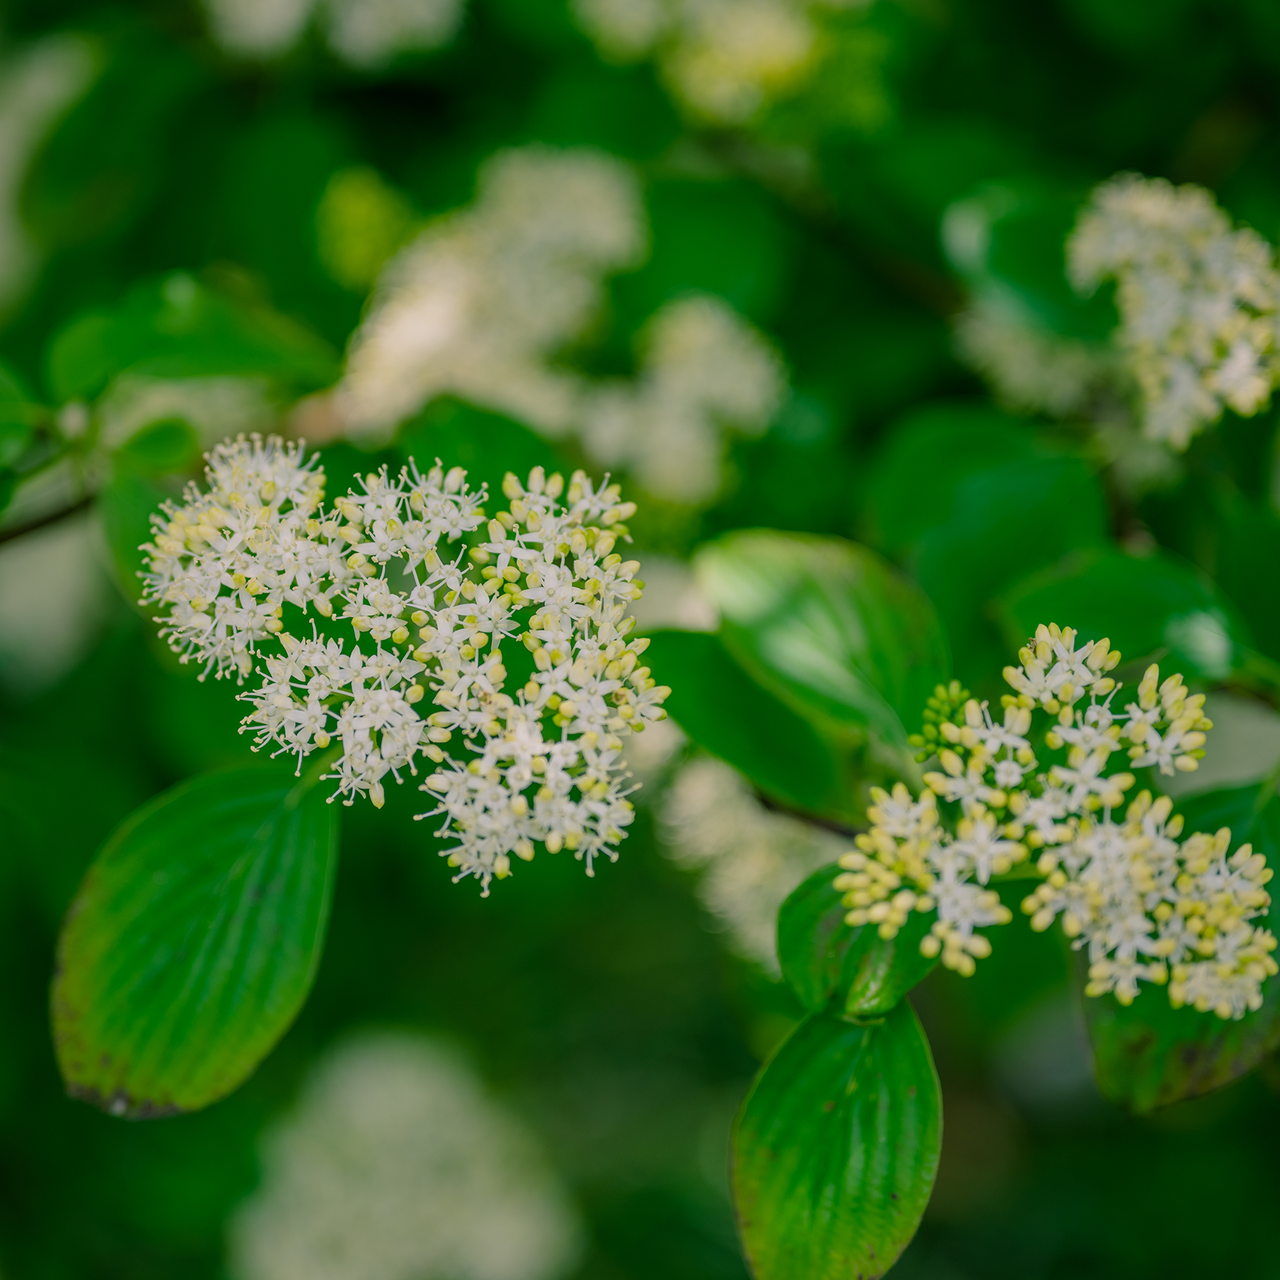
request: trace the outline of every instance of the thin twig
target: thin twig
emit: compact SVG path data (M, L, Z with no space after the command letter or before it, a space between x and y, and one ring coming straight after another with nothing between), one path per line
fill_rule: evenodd
M70 505L54 510L28 522L0 530L0 544L2 544L63 521L86 510L91 506L95 495L88 493Z

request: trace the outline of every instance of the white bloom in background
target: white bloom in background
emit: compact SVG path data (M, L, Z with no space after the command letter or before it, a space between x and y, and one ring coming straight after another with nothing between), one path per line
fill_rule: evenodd
M584 378L554 364L556 353L585 332L602 304L604 276L640 260L648 236L638 185L629 167L598 152L533 146L500 153L482 170L476 203L433 224L390 261L379 280L368 316L354 338L333 404L348 436L381 440L436 396L450 394L519 419L552 439L577 434L588 454L602 466L626 468L653 495L679 503L705 503L719 491L724 434L758 435L766 429L786 391L785 366L763 337L717 297L693 296L668 303L650 320L643 335L641 369L635 380L607 382Z
M0 314L16 303L31 281L38 265L38 253L24 225L19 210L19 194L33 156L60 116L86 92L94 77L95 61L90 44L80 36L65 34L51 37L6 60L0 78Z
M87 513L24 536L0 547L0 680L12 693L28 697L55 683L85 656L109 614L112 592L102 568L97 531L93 517Z
M236 1214L229 1228L230 1272L238 1280L555 1280L573 1269L581 1251L579 1218L565 1189L549 1167L532 1132L488 1094L475 1073L456 1052L421 1035L368 1032L333 1051L319 1063L294 1110L263 1140L263 1184Z
M835 861L848 844L845 840L792 816L767 810L736 771L715 759L701 758L686 764L669 788L662 813L662 833L672 857L684 865L703 870L697 891L705 908L724 925L734 949L769 972L777 974L776 921L778 908L791 891L819 866Z
M297 42L310 19L316 0L205 0L212 36L227 53L243 57L271 58L284 54Z
M374 68L391 60L397 53L438 48L450 43L460 26L466 0L205 0L212 36L230 54L250 58L276 58L288 52L298 42L315 13L319 12L332 50L347 63L358 68Z
M565 435L576 422L579 380L549 365L557 350L582 332L601 304L603 276L640 260L647 238L638 184L628 166L599 152L533 146L499 153L482 168L476 202L427 229L388 264L377 287L370 313L353 339L346 370L336 394L337 407L352 436L382 438L436 395L452 394L521 419L550 436Z
M1069 418L1087 414L1099 396L1116 382L1116 363L1107 351L1089 343L1063 338L1038 326L993 300L979 296L953 321L957 355L989 384L998 402L1016 413L1044 413L1057 418Z
M674 501L696 504L714 497L720 485L722 444L726 426L751 437L762 434L780 405L787 384L782 362L760 335L720 299L697 295L668 304L651 320L645 336L643 365L636 381L597 389L585 398L582 432L583 447L602 465L624 467L651 493Z
M647 632L662 628L698 631L715 631L719 624L719 616L715 606L701 589L691 566L686 562L658 555L647 555L644 563L645 589L643 598L635 602L632 608L639 630Z
M805 0L575 0L574 7L579 22L605 58L624 62L654 55L669 86L694 116L716 124L740 125L749 121L766 104L803 86L822 54L822 39L815 17L822 9L859 8L863 5Z
M574 0L573 9L579 23L596 45L600 53L611 61L628 62L645 58L671 29L674 7L670 0Z
M183 504L168 503L152 519L144 600L162 607L162 632L176 652L220 676L257 680L240 697L254 708L243 723L262 745L298 758L334 748L333 780L348 804L361 794L382 806L386 776L416 775L421 758L438 766L422 787L452 844L442 852L461 877L475 875L487 895L490 880L510 874L512 855L530 861L539 842L552 854L567 848L591 873L596 857L614 858L634 815L622 749L626 738L665 716L660 706L668 693L639 661L649 641L628 638L635 627L628 606L641 595L637 564L614 551L636 506L620 502L616 485L597 490L581 471L569 480L534 469L526 486L509 473L503 485L511 505L486 522L483 493L470 491L462 468L372 472L330 508L322 506L324 476L301 446L255 436L224 443L208 454L207 490L190 485ZM535 670L524 685L509 693L501 645L517 642L532 655ZM423 716L418 707L430 691L435 709Z
M1226 406L1247 417L1266 407L1280 366L1277 337L1280 278L1271 246L1249 228L1236 229L1206 190L1189 185L1176 188L1166 181L1125 173L1098 187L1067 244L1069 273L1077 287L1090 290L1106 279L1115 279L1121 322L1119 337L1142 392L1144 428L1148 435L1181 450L1196 432L1219 417Z
M1228 856L1231 832L1197 833L1179 843L1183 823L1166 796L1156 800L1145 790L1129 803L1135 774L1111 771L1112 757L1126 749L1130 764L1171 775L1196 771L1211 724L1203 715L1204 694L1191 695L1178 674L1161 681L1158 666L1148 667L1133 701L1120 702L1121 687L1109 675L1121 658L1105 640L1080 644L1074 630L1042 625L1003 675L1015 693L1004 697L1001 721L954 683L931 698L926 733L914 742L934 748L940 769L923 775L927 789L917 799L900 783L891 794L873 789L872 827L840 861L850 925L876 925L882 939L894 938L913 911L937 915L920 951L967 975L992 948L976 929L1009 921L1011 914L987 885L1040 848L1036 871L1044 881L1022 904L1037 931L1059 919L1075 947L1088 949L1090 996L1112 992L1127 1005L1143 983L1168 984L1170 1002L1234 1019L1260 1007L1262 982L1277 971L1274 936L1254 924L1270 907L1266 859L1246 845ZM1035 713L1054 716L1043 749L1062 756L1043 770L1032 746Z
M401 51L435 49L449 44L455 36L464 15L465 0L327 0L328 40L335 53L352 66L370 68L384 64Z
M718 123L735 124L747 122L769 100L782 95L802 82L815 60L819 36L809 14L810 5L783 0L685 0L679 7L679 29L661 63L665 77L693 113Z
M181 419L192 425L201 444L207 447L238 433L267 429L278 414L278 406L272 402L268 380L229 376L171 379L125 374L113 382L96 407L100 443L105 449L120 445L148 425L167 419Z

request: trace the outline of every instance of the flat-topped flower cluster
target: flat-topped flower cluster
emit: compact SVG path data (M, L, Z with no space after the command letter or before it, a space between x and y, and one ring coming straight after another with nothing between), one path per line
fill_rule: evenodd
M921 952L967 975L992 947L979 929L1012 919L989 882L1031 858L1042 882L1022 903L1034 929L1045 930L1058 918L1077 948L1088 948L1090 996L1111 992L1126 1005L1138 995L1140 982L1167 984L1170 1002L1234 1019L1261 1005L1261 984L1276 971L1274 935L1253 923L1270 908L1266 859L1246 844L1232 854L1229 828L1179 841L1183 819L1172 814L1172 802L1143 791L1128 802L1135 775L1112 766L1122 754L1131 767L1153 767L1168 775L1197 768L1210 723L1203 715L1204 695L1191 694L1178 674L1161 681L1158 666L1148 668L1133 699L1118 709L1120 686L1108 675L1120 658L1105 639L1078 645L1075 631L1042 625L1004 676L1015 693L1005 695L999 720L954 682L931 698L924 733L914 741L941 766L923 775L927 790L915 798L904 784L873 792L872 827L841 860L836 886L844 891L850 925L878 924L881 937L893 938L912 912L937 913ZM1047 716L1051 721L1037 737L1034 721Z
M168 503L152 520L143 601L162 607L163 634L177 653L217 676L257 681L239 696L252 706L243 727L256 733L256 746L298 756L341 748L330 776L347 804L363 793L381 807L386 776L416 775L419 757L437 766L422 786L436 802L426 816L443 816L449 862L484 886L510 873L512 855L529 860L539 842L552 852L567 848L587 864L615 852L633 816L622 752L625 736L662 717L665 694L639 660L648 640L631 638L630 604L640 596L639 565L616 552L635 504L620 503L617 486L597 487L580 471L568 482L537 467L523 484L509 473L503 484L509 507L486 520L484 490L470 490L463 469L379 469L325 508L323 471L301 444L241 437L218 446L208 455L207 490L190 485L181 504ZM509 693L502 644L523 644L533 667L525 683Z
M1121 173L1096 189L1067 245L1069 275L1081 290L1091 290L1104 280L1115 279L1121 323L1119 337L1142 391L1145 433L1182 450L1194 433L1220 417L1225 406L1246 417L1266 408L1280 371L1280 281L1273 247L1249 227L1236 229L1208 190L1191 185L1175 187L1165 180Z

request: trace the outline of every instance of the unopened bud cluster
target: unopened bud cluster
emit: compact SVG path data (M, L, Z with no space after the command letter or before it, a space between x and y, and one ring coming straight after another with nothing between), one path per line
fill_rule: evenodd
M648 641L628 638L635 622L627 611L644 586L618 551L635 505L621 503L616 485L595 489L585 474L506 476L507 509L486 521L484 491L471 491L462 468L372 472L326 509L323 470L296 445L254 437L225 442L209 454L205 492L194 486L154 517L143 600L163 607L163 633L184 661L195 660L217 675L258 680L240 696L253 707L244 724L262 745L299 757L340 746L332 777L347 804L362 793L381 807L386 775L416 774L419 757L437 766L423 786L452 843L444 852L461 877L474 874L483 886L510 873L512 855L529 860L539 843L553 853L568 848L590 868L598 855L612 858L633 816L622 753L625 736L660 718L665 694L639 660ZM509 693L502 643L524 645L532 671L525 683Z
M923 733L912 741L941 766L924 774L926 790L917 798L902 784L872 792L871 828L842 859L839 878L850 925L876 924L881 938L893 939L914 910L937 915L921 952L966 975L990 952L990 941L976 930L1012 919L989 882L1036 854L1035 872L1044 880L1022 905L1038 931L1060 919L1074 946L1088 948L1090 996L1112 992L1125 1005L1135 999L1142 981L1168 985L1169 1000L1233 1019L1262 1004L1261 985L1276 969L1274 936L1253 923L1270 908L1266 860L1247 845L1230 854L1230 830L1194 835L1179 843L1183 820L1172 815L1172 802L1143 791L1124 808L1136 776L1112 765L1122 751L1131 767L1153 767L1168 775L1197 768L1211 723L1203 716L1204 695L1191 694L1178 674L1161 681L1158 667L1150 667L1122 712L1112 708L1121 687L1109 674L1121 660L1106 639L1078 645L1075 631L1043 625L1004 674L1014 693L1005 696L1000 721L954 682L930 699Z

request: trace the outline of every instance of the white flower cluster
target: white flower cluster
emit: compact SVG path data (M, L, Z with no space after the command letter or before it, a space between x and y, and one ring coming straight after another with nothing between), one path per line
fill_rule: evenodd
M641 260L648 233L638 183L625 163L590 149L560 151L537 145L500 152L482 167L475 204L429 226L388 264L377 286L368 315L353 340L335 406L350 435L382 437L435 396L451 394L520 419L549 436L564 436L576 422L579 387L573 375L551 367L551 356L582 332L602 302L602 277Z
M329 509L322 506L324 475L299 445L255 437L220 444L209 456L206 492L191 486L182 505L169 504L153 519L144 600L164 607L163 633L177 652L221 676L260 677L241 697L254 708L244 721L261 745L302 758L335 745L337 793L383 804L385 775L415 774L419 755L440 766L423 785L454 844L444 851L460 877L474 874L484 887L510 873L510 854L531 860L538 841L553 853L567 847L591 870L594 857L613 857L631 819L622 738L661 717L665 694L638 660L648 641L626 639L634 624L627 607L640 593L636 563L613 551L635 506L619 503L616 485L595 490L586 476L530 475L527 488L510 474L503 485L511 506L485 524L484 494L469 491L462 468L373 472ZM511 695L501 645L517 636L533 660L531 676ZM445 754L456 735L466 746L464 759ZM435 710L423 717L419 705L430 691ZM446 551L469 534L474 545Z
M401 52L439 48L451 42L461 23L466 0L205 0L213 36L224 49L238 56L264 58L281 56L296 44L316 11L322 15L330 48L344 61L358 68L377 68Z
M1082 291L1114 278L1121 321L1120 337L1143 395L1145 433L1178 449L1185 448L1194 433L1220 416L1225 405L1248 417L1266 406L1280 368L1277 338L1280 278L1271 246L1250 228L1235 229L1208 191L1191 185L1176 188L1166 181L1122 173L1096 189L1067 245L1069 276Z
M642 368L634 383L620 383L594 391L585 397L582 431L583 446L601 466L624 466L651 493L671 500L696 504L713 498L720 487L723 427L731 425L739 435L758 436L765 430L780 405L786 385L785 371L778 356L726 303L709 296L692 296L669 303L648 324Z
M345 434L364 439L381 438L434 397L448 394L516 418L552 439L575 434L600 466L626 466L652 494L672 501L695 504L713 498L720 485L722 442L726 429L757 436L766 428L784 396L784 365L761 336L722 300L705 296L684 297L668 303L648 321L639 375L631 382L605 382L584 377L553 363L558 351L583 334L602 303L604 276L641 260L648 234L639 187L629 167L598 152L532 146L499 153L483 167L476 202L429 227L388 263L375 290L369 314L355 336L333 404ZM368 234L358 246L329 245L333 261L366 258Z
M449 1047L422 1036L403 1033L365 1033L327 1054L308 1081L295 1110L270 1130L263 1145L263 1183L236 1214L229 1228L229 1271L236 1280L551 1280L572 1272L581 1252L581 1227L575 1207L524 1122L488 1094L476 1072Z
M695 115L716 124L741 124L750 120L765 104L797 88L808 78L822 51L821 33L813 15L821 9L848 8L854 5L810 0L574 0L578 20L604 56L620 62L658 55L661 72L675 94Z
M1143 792L1116 818L1136 777L1109 769L1127 739L1129 763L1171 774L1196 769L1210 723L1203 715L1204 695L1191 695L1177 674L1161 682L1157 666L1150 667L1122 713L1111 707L1121 687L1106 674L1120 661L1106 640L1077 645L1073 630L1043 625L1004 675L1011 687L1000 721L956 685L936 691L919 745L936 750L940 770L925 773L926 791L917 799L900 783L891 794L873 792L872 828L843 859L837 887L846 890L850 924L877 923L882 937L893 938L912 910L938 913L921 951L966 974L990 951L990 942L974 930L1012 918L988 883L1040 848L1036 870L1045 880L1022 904L1038 930L1060 917L1075 946L1089 948L1089 995L1112 992L1126 1005L1136 997L1140 981L1168 984L1170 1001L1236 1019L1261 1005L1261 983L1276 970L1273 935L1251 923L1269 909L1266 860L1246 846L1229 856L1230 830L1193 835L1180 845L1181 818L1171 818L1171 802ZM1043 750L1062 756L1041 773L1031 733L1036 712L1054 717L1042 739Z
M812 872L836 859L845 843L840 837L789 815L765 808L746 781L729 766L711 758L693 759L681 769L666 794L661 815L664 841L675 861L702 872L697 891L703 907L723 925L733 948L775 976L779 971L776 947L776 917L783 900Z

